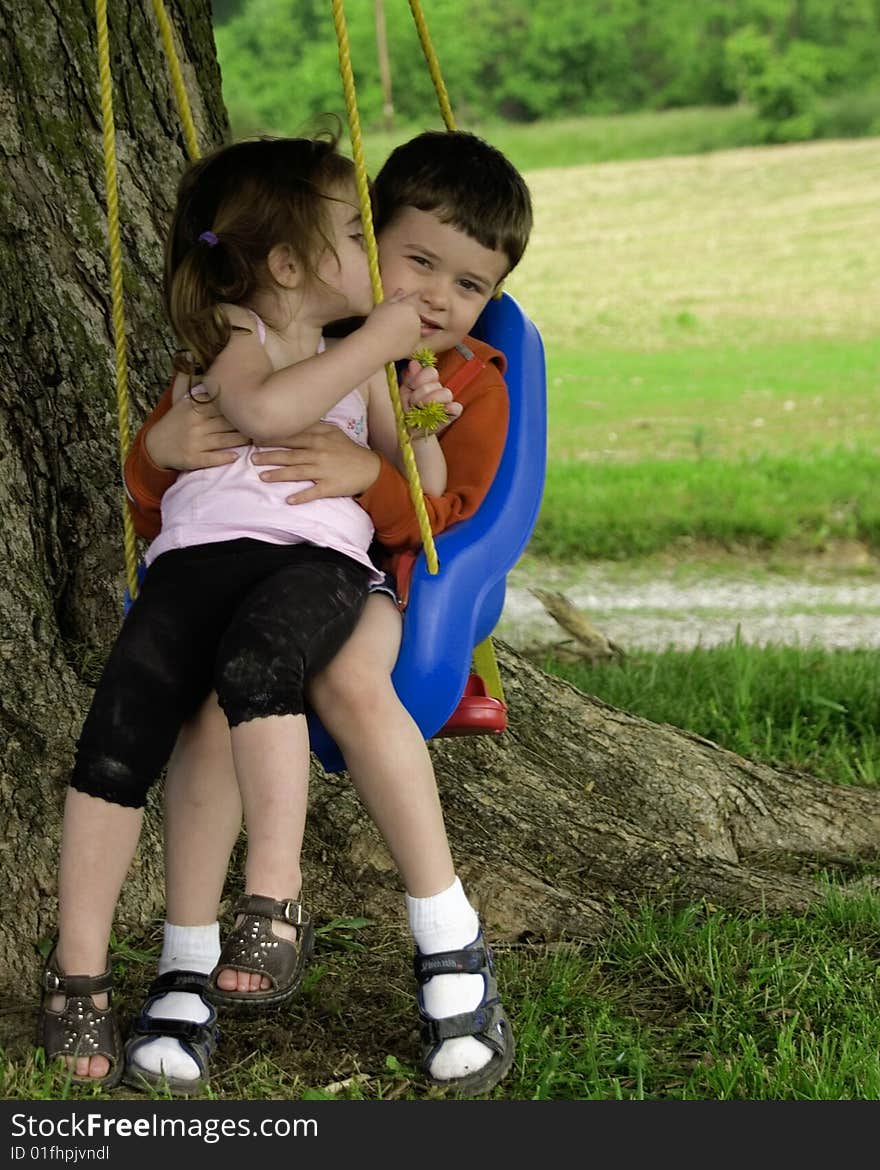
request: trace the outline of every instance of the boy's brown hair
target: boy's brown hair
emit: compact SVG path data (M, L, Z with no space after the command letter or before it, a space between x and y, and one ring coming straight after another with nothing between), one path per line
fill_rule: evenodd
M166 309L177 339L188 356L177 358L177 368L192 370L192 363L206 369L227 343L232 332L219 303L246 304L256 291L272 284L266 258L279 243L290 246L307 280L315 279L320 260L327 249L332 250L327 203L343 186L354 183L353 164L337 152L337 137L329 133L313 138L259 138L223 147L188 167L181 180L171 230L166 244L164 285Z
M401 209L407 206L435 214L440 220L462 231L488 249L504 252L509 260L508 273L519 263L529 238L533 220L530 193L521 175L501 152L474 134L463 131L427 131L396 147L375 177L374 188L377 233L390 224Z

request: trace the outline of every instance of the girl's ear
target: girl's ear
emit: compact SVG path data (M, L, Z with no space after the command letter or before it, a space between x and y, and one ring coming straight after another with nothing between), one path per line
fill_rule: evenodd
M300 269L295 255L292 248L286 244L279 244L272 248L267 258L267 264L271 275L276 283L287 289L295 289L300 281Z

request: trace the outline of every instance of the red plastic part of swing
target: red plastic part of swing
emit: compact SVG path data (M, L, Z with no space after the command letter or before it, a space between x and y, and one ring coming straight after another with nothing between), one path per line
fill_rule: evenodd
M462 696L454 712L434 737L447 737L486 734L500 734L507 729L507 705L503 701L488 694L484 680L473 671L469 676Z

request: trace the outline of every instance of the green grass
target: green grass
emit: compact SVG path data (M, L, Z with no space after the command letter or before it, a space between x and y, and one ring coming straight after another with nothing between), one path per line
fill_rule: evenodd
M592 347L580 351L560 348L548 353L549 444L554 460L635 461L645 459L710 456L725 459L759 455L805 455L812 448L880 447L880 412L877 408L877 390L880 379L880 341L813 337L764 345L692 344L701 327L691 322L670 322L670 329L678 334L678 346L650 353Z
M728 346L662 350L652 354L596 350L584 354L560 350L548 360L549 462L543 507L529 551L556 559L638 557L686 540L709 541L725 548L769 549L789 545L811 550L830 538L855 539L880 547L880 517L875 488L880 442L880 415L876 407L880 351L878 342L808 338L739 349Z
M517 1032L517 1057L513 1072L492 1094L498 1099L659 1100L875 1100L880 1094L880 1009L876 958L880 943L880 898L866 885L851 883L845 890L828 877L825 899L804 915L748 915L720 910L706 902L683 907L656 900L616 914L602 938L589 943L497 948L499 980ZM756 759L809 770L831 782L880 784L880 686L874 653L783 648L760 650L737 643L710 650L641 655L620 665L589 669L548 665L583 689L649 718L685 727ZM439 1095L419 1078L407 941L383 932L365 918L323 924L301 996L283 1018L274 1012L250 1022L224 1020L223 1041L213 1063L211 1095L217 1100L412 1099ZM49 1100L102 1096L72 1085L31 1050L32 1025L26 1023L14 1048L0 1052L0 1093L6 1099ZM114 969L125 1014L134 1013L156 964L158 926L151 940L115 939ZM124 1087L108 1094L113 1098L145 1098Z
M585 165L529 173L537 217L533 240L507 285L540 328L547 352L550 464L545 502L531 551L550 557L636 557L687 539L770 549L791 540L811 548L833 535L877 543L878 514L868 476L880 446L880 419L876 407L880 355L875 316L875 274L880 263L880 210L875 197L880 174L876 141L841 141L694 156Z
M880 1092L880 1016L876 957L880 934L880 900L870 892L844 893L829 883L825 900L803 916L736 915L704 903L683 908L646 903L630 912L618 911L604 937L593 944L497 947L498 974L517 1033L517 1058L509 1078L492 1093L499 1100L573 1100L876 1100ZM412 996L397 991L392 977L376 1003L362 999L343 1008L334 983L340 972L355 985L363 958L319 952L300 1008L280 1025L229 1023L214 1065L212 1096L218 1100L416 1100L427 1095L411 1062ZM102 1096L71 1086L44 1065L38 1053L17 1061L1 1051L0 1091L5 1099L48 1100ZM348 1073L327 1079L302 1074L303 1057L318 1045L330 1048ZM382 1013L372 1028L380 1046L372 1060L362 1058L358 1017L378 1007ZM104 1097L146 1100L124 1087ZM385 1040L405 1054L381 1053Z
M758 120L752 109L743 106L636 112L631 114L573 117L529 123L462 123L461 128L477 133L505 153L520 170L527 171L589 163L695 153L746 146L759 141ZM364 135L364 146L368 167L374 171L395 146L425 129L443 127L437 111L429 110L422 124L397 127L393 132L373 131Z
M564 665L548 659L545 668L609 703L654 721L690 730L746 757L773 765L807 771L831 782L874 786L880 784L880 681L875 650L835 650L786 646L756 647L737 640L724 646L639 654L616 665Z
M641 913L622 915L599 945L561 952L529 967L520 955L505 970L508 984L517 986L521 1063L531 1073L511 1089L511 1095L532 1098L631 1099L875 1099L880 1088L878 997L877 984L878 900L870 895L847 900L830 890L826 904L801 918L729 915L704 904L680 910L645 905Z
M619 560L647 555L670 546L709 542L726 549L753 553L784 547L815 551L830 539L853 539L880 546L880 513L876 492L877 458L875 450L859 450L818 451L808 456L765 456L727 461L718 459L646 459L634 464L567 462L551 462L538 523L529 546L529 554L561 560L588 558Z
M530 123L460 121L461 128L478 134L502 150L520 170L531 171L592 163L696 154L762 144L762 131L759 118L749 106L741 105L722 107L697 107L656 111L647 110L623 114L567 117ZM816 138L851 138L880 133L880 91L828 99L822 103ZM436 107L429 107L419 124L399 125L391 132L367 128L363 134L364 152L370 174L375 172L393 148L421 130L442 128L442 120ZM254 128L237 118L233 99L231 113L235 135L254 133ZM300 126L275 127L275 133L301 132Z
M880 208L876 195L880 170L877 140L850 140L568 167L527 173L535 210L535 228L524 258L506 283L540 327L552 363L557 354L578 354L585 360L597 351L652 355L664 350L722 349L732 357L800 341L872 341L877 344L875 275L880 258Z

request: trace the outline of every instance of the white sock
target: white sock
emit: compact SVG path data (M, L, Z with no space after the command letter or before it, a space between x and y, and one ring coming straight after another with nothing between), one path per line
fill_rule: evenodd
M425 898L405 897L410 929L419 950L423 955L460 949L474 942L479 931L479 918L466 896L460 881L457 876L452 885L441 893ZM431 1016L438 1019L473 1010L481 1003L485 988L483 976L472 974L435 975L422 988L424 1009ZM439 1081L455 1079L482 1069L492 1057L492 1051L475 1037L467 1036L446 1040L439 1048L430 1065L430 1075Z
M164 926L162 953L158 965L159 976L174 971L192 971L210 975L218 960L220 952L219 922L201 926L179 926L166 922ZM200 1074L197 1064L184 1050L177 1039L170 1037L157 1037L138 1046L134 1063L139 1067L154 1073L186 1080L196 1080ZM192 1021L200 1024L209 1018L210 1011L199 995L187 992L169 992L157 999L149 1010L149 1016Z

